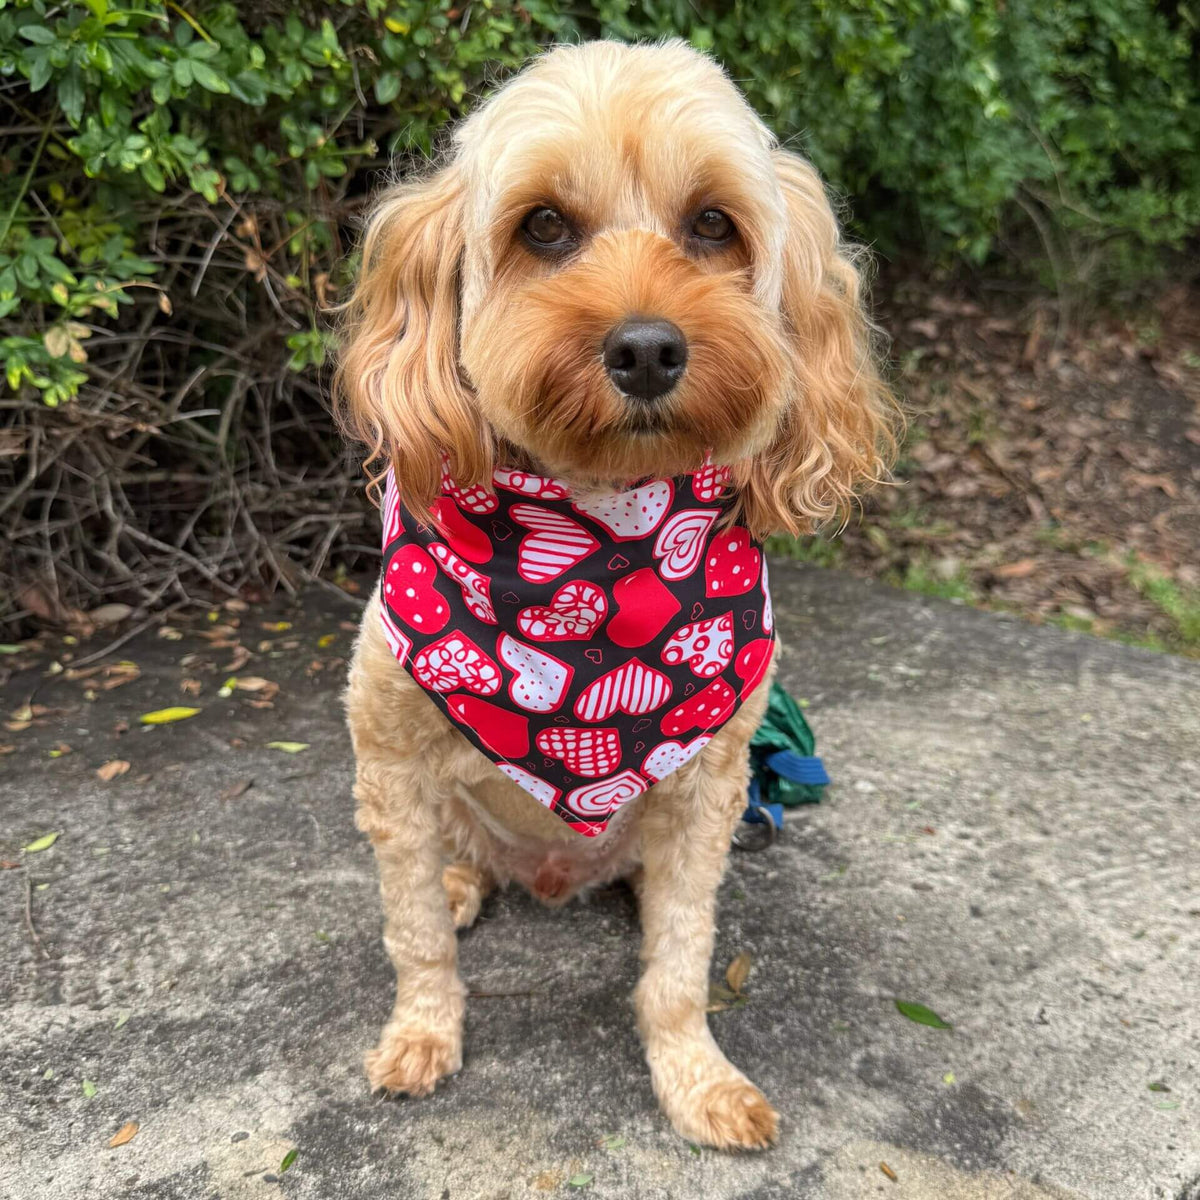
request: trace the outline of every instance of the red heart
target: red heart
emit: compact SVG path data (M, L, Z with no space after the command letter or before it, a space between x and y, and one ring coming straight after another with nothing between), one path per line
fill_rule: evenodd
M455 695L448 698L447 707L456 720L468 727L494 752L506 758L520 757L529 750L529 719L507 707L499 706L473 696Z
M444 628L450 617L450 606L434 584L438 572L432 558L421 546L411 543L403 546L391 557L384 581L384 594L387 603L405 623L423 633L434 634Z
M417 683L427 690L445 693L462 686L477 695L490 695L498 691L501 683L500 667L467 636L451 631L422 649L413 660L412 674Z
M667 676L633 657L622 665L607 672L594 680L579 694L574 707L575 716L586 721L604 721L617 710L633 716L641 716L654 710L663 704L670 695L671 687Z
M543 729L536 737L536 745L544 753L560 760L570 773L587 778L598 778L609 774L620 765L620 735L618 730L610 727L598 728L567 727Z
M732 469L728 466L713 466L710 453L706 457L703 467L692 476L692 490L697 499L705 503L712 502L725 490L732 477Z
M704 605L698 601L693 604L691 615L691 620L694 621L698 620L704 612Z
M709 730L723 722L732 710L736 700L733 688L721 678L717 678L684 703L669 710L661 720L662 731L669 736L676 736L692 729Z
M452 496L459 506L473 513L484 514L494 511L498 506L498 499L494 492L479 486L463 487L451 476L448 457L443 455L441 467L442 477L442 491Z
M745 698L760 683L770 663L774 644L773 639L761 638L747 644L738 654L734 664L735 673L745 682L740 695Z
M609 640L622 647L631 648L644 645L656 636L680 610L679 601L651 567L644 567L618 580L613 586L613 600L616 611L606 627Z
M444 535L451 549L464 558L474 563L484 563L490 560L493 554L492 545L485 532L466 518L453 500L447 497L440 497L429 507L438 528Z
M584 651L586 659L597 665L601 664L603 660L603 654L601 650L597 649L588 649Z
M518 548L518 575L529 582L544 583L555 579L600 548L600 542L576 521L557 511L535 504L519 503L510 507L508 515L532 531L524 536Z
M518 627L525 636L541 641L585 640L591 637L607 615L608 602L603 590L595 585L584 581L575 581L563 585L557 590L548 606L532 606L521 611L517 618Z
M761 553L751 543L748 530L743 527L735 527L717 534L709 544L705 565L706 595L710 597L740 595L752 589L758 582L761 570Z

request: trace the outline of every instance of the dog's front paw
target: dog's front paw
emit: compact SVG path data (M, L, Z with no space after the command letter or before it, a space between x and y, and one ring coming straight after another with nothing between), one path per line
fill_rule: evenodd
M762 1150L774 1143L778 1130L778 1115L759 1090L721 1055L704 1054L700 1063L676 1050L674 1063L659 1059L654 1070L656 1091L664 1111L679 1134L693 1142L724 1150Z
M392 1094L405 1093L416 1097L430 1094L439 1080L461 1068L461 1039L412 1029L395 1031L385 1030L378 1047L365 1054L364 1065L372 1091L382 1090Z
M778 1115L759 1090L738 1073L731 1078L719 1080L697 1087L680 1100L669 1114L677 1131L692 1141L724 1150L759 1150L768 1148L776 1140L778 1129Z

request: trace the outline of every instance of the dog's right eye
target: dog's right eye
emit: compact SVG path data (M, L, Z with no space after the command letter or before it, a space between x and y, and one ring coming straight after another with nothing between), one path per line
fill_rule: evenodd
M547 207L538 207L528 214L522 225L522 229L527 239L537 248L550 249L564 249L573 243L572 230L563 216L554 209Z

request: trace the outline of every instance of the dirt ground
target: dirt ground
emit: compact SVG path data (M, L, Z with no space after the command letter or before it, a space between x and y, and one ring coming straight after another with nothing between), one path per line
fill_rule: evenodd
M1061 323L1056 304L1044 295L1031 299L996 287L947 287L883 277L879 285L879 322L891 337L897 385L910 420L894 486L868 499L864 514L837 539L821 538L775 549L936 595L1187 654L1200 656L1200 289L1177 286L1140 311Z

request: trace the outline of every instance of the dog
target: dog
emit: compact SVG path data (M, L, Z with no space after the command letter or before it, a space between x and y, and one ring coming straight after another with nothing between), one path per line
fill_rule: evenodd
M864 311L856 252L847 246L816 170L780 146L716 63L678 41L634 46L602 41L549 49L459 124L441 163L382 192L365 226L360 273L345 309L336 393L347 434L366 446L372 485L386 490L383 581L364 611L345 699L356 760L356 824L370 839L379 867L386 950L398 977L393 1011L364 1066L372 1089L421 1097L461 1066L465 991L456 968L456 929L472 925L489 890L514 881L556 906L590 886L627 878L637 894L643 937L634 1006L656 1097L677 1132L694 1142L725 1149L764 1149L777 1137L778 1113L716 1045L705 1021L717 891L748 784L748 742L762 715L776 655L761 539L773 531L805 532L844 513L860 491L886 475L895 406L877 363L874 328Z

